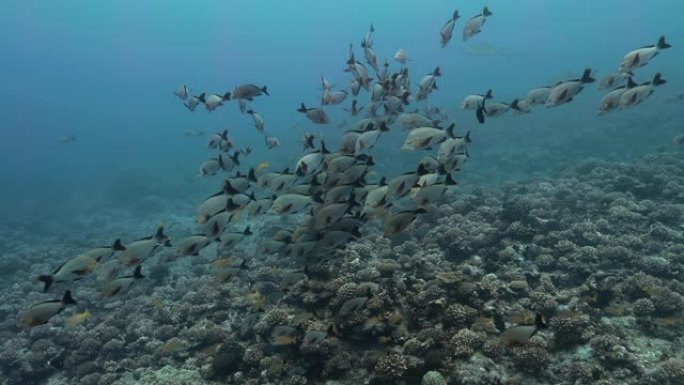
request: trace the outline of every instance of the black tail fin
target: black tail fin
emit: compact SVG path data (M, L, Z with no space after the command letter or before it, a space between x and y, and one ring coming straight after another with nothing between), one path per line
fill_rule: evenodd
M366 165L369 166L374 166L375 164L374 158L371 156L369 156L366 161Z
M387 184L387 180L385 176L383 176L378 183L378 186L386 186Z
M305 113L307 112L307 108L305 107L304 103L300 103L300 108L297 109L298 112Z
M204 103L206 102L205 97L205 95L207 94L203 93L197 97L200 102Z
M318 191L311 196L312 200L317 203L324 203L323 195L323 191Z
M662 78L660 73L656 73L651 83L654 86L658 86L666 83L667 81L663 79Z
M420 176L430 173L429 170L428 171L422 162L418 167L416 173L416 174Z
M254 111L252 109L248 109L246 112L247 114L252 115L254 114Z
M470 137L470 131L468 131L463 138L466 144L467 143L471 143L472 141Z
M493 93L492 89L488 89L485 95L484 96L485 99L492 99L493 97Z
M433 72L433 76L438 77L442 75L441 73L441 69L440 66L437 66Z
M664 34L663 36L660 37L657 43L657 48L659 49L663 49L670 48L671 46L670 44L666 43Z
M133 278L137 279L141 279L146 277L141 273L141 265L138 265L135 269L133 274Z
M639 84L637 84L633 81L632 77L628 77L627 84L627 88L632 88L637 86Z
M236 166L239 166L240 164L239 157L240 153L239 151L235 151L235 152L232 157L231 155L230 158Z
M535 322L534 324L536 328L540 329L544 329L548 327L548 326L544 320L543 316L541 313L537 313L535 317Z
M452 20L455 21L460 17L458 10L455 10L452 16Z
M71 292L70 290L66 290L64 294L61 302L65 305L76 305L77 303L72 297Z
M379 130L382 132L388 132L389 130L389 128L385 120L380 123Z
M44 287L43 292L47 292L51 286L54 282L53 276L51 275L40 275L38 278L38 280L44 283Z
M444 182L444 185L449 186L454 186L458 184L458 182L453 179L451 175L451 173L447 173L447 175Z
M581 82L584 83L591 83L595 81L595 79L591 77L591 68L586 68L581 79Z
M511 106L511 108L515 110L520 111L520 106L518 104L518 99L513 99L510 106Z
M487 6L485 6L483 10L482 15L486 17L489 16L493 15L493 13L489 10Z
M170 238L165 234L164 233L164 229L163 225L160 225L157 230L155 235L154 238L157 242L162 242Z
M118 251L123 251L127 249L122 245L122 244L120 239L116 239L111 247L113 250Z
M330 152L326 147L323 139L321 139L321 148L320 152L323 154L330 154Z
M250 168L247 175L247 179L252 182L256 182L257 180L255 173L255 172L254 168Z
M445 130L449 138L455 138L454 129L455 127L455 123L452 122Z
M270 95L267 90L267 86L264 86L261 88L261 92L266 95L269 96L270 96Z
M223 95L222 99L225 101L230 101L231 99L231 92L227 92Z
M243 232L241 233L246 236L253 235L253 234L250 229L250 226L247 226Z

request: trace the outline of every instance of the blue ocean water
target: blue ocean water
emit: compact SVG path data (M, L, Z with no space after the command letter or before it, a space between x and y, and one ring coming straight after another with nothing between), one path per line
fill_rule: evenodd
M682 118L682 106L663 104L663 96L682 91L682 56L667 51L638 73L638 81L646 81L659 70L669 82L649 102L633 110L598 118L596 105L602 95L590 87L572 104L519 117L507 116L478 128L472 113L456 110L463 96L493 88L497 100L509 102L532 88L570 76L578 76L587 65L600 77L615 70L625 52L652 43L662 34L675 43L684 40L677 16L683 5L676 1L628 2L613 0L598 2L554 1L490 1L488 5L495 12L481 34L465 43L460 40L460 23L452 42L444 50L439 47L438 30L456 7L465 19L480 12L482 3L441 1L423 2L325 2L306 0L293 2L263 1L206 2L192 5L182 1L56 2L10 2L3 5L0 27L4 91L0 145L3 212L17 207L16 201L31 201L35 210L83 199L106 204L108 191L141 188L145 183L150 190L179 189L178 184L209 184L195 179L196 169L206 155L202 141L182 136L185 129L201 129L208 134L228 127L239 144L253 146L252 163L292 164L300 152L296 141L304 131L320 132L333 143L343 130L334 127L346 117L339 108L330 108L334 124L317 128L295 111L301 101L317 106L320 96L320 74L344 88L350 76L342 72L349 43L355 43L358 57L363 54L357 44L372 22L376 26L375 45L380 60L389 59L401 47L408 49L413 82L439 64L444 75L428 102L446 108L461 131L473 130L477 145L470 152L483 182L501 166L509 176L513 170L523 177L533 172L543 173L588 157L628 158L668 145ZM234 102L209 114L201 108L190 114L170 92L186 83L195 94L204 90L221 93L247 82L268 86L271 94L253 104L266 119L268 132L281 138L282 148L266 151L248 116L239 113ZM483 43L503 50L507 55L472 55L465 47ZM528 159L553 147L554 156L539 163ZM59 145L59 137L76 134L78 143ZM131 173L138 177L130 186L121 186ZM397 145L388 139L378 147Z

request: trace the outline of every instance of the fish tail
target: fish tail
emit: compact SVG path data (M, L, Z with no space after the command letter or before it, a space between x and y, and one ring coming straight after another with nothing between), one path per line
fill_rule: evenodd
M591 83L595 81L595 79L591 77L591 68L586 68L581 79L581 82L584 83Z
M54 282L54 279L52 275L39 275L38 280L44 283L44 287L43 292L47 292L51 286Z
M70 290L66 290L64 294L61 302L65 305L76 305L77 303L72 297L71 292Z
M485 6L483 10L483 11L482 15L486 17L486 16L490 16L494 14L489 10L487 6Z
M659 49L663 49L670 48L671 46L670 44L666 43L664 34L663 36L660 37L657 43L657 48Z

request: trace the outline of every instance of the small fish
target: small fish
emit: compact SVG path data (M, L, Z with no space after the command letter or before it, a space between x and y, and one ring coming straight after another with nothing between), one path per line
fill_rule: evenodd
M231 96L235 99L252 101L254 97L265 95L270 96L267 90L267 86L259 87L253 84L244 84L235 88Z
M375 31L374 25L372 23L369 29L369 30L366 34L362 40L361 45L363 46L367 46L372 47L374 42L373 39L373 35Z
M366 62L377 72L379 71L379 67L378 62L377 55L371 44L367 44L364 40L361 44L361 45L364 50L364 55L366 59Z
M141 265L137 265L132 275L119 277L108 282L102 287L101 292L104 297L113 297L119 295L125 294L136 281L141 279L145 277L141 272Z
M628 72L618 72L612 73L604 77L601 81L597 89L599 90L610 89L614 88L619 83L625 81L627 78L635 76L632 72L626 71Z
M159 352L162 354L172 354L184 351L188 348L186 344L183 340L175 337L172 338L160 347Z
M74 143L77 141L76 135L74 134L69 134L71 135L64 136L59 138L59 143L63 145L67 144Z
M514 105L518 108L517 104L519 103L517 99L510 104L498 102L490 103L487 106L485 113L488 117L498 117L502 115L511 110Z
M175 91L173 91L174 94L182 100L186 100L188 98L189 94L190 93L188 88L187 85L182 85Z
M200 166L198 173L199 177L211 176L215 175L218 171L223 168L222 165L222 161L220 157L218 158L211 158L203 162Z
M657 56L660 50L670 48L670 44L666 43L665 36L660 36L658 42L654 45L647 46L631 51L625 55L619 69L620 72L627 72L640 67L647 65L650 60Z
M490 88L484 95L476 94L466 96L460 106L461 109L468 110L473 110L477 109L479 105L483 102L484 99L493 99L493 94Z
M365 108L363 107L358 108L358 102L355 98L352 102L350 109L344 108L342 109L348 112L350 112L351 116L357 116L359 113L361 111Z
M321 86L322 90L326 91L327 90L333 90L331 89L335 86L330 82L321 74Z
M368 131L362 133L358 136L356 141L354 154L357 156L366 153L372 149L375 145L381 133L390 131L384 121L377 129Z
M343 303L340 308L338 312L339 316L346 317L344 316L349 316L361 310L366 304L370 298L367 296L363 296L359 297L356 297L348 300Z
M18 317L19 325L22 327L30 327L47 324L52 317L58 314L68 306L77 304L77 302L72 298L70 290L66 290L62 298L41 302L32 306L27 310L21 312Z
M86 321L86 320L92 316L92 314L87 308L84 312L75 314L69 317L65 322L66 326L72 328L77 326L81 324Z
M545 104L548 99L552 87L539 87L529 91L526 98L527 104L530 107L537 105Z
M256 112L250 109L246 111L246 113L252 116L253 121L254 125L258 132L259 132L263 134L264 132L265 126L265 122L259 113Z
M260 163L257 167L255 171L258 172L267 169L269 167L269 163L267 161L263 161L265 162Z
M453 123L445 129L430 127L421 127L411 130L408 134L401 149L406 152L429 149L436 145L441 143L450 137L455 137L454 132L455 124Z
M428 126L429 127L435 127L439 126L439 120L433 120L417 112L412 113L403 113L399 115L396 119L396 123L400 125L404 130L409 131L416 128Z
M322 203L323 201L320 194L309 196L298 194L283 194L276 199L271 207L270 212L281 215L285 215L301 211L317 203Z
M231 97L231 92L227 92L223 95L213 94L207 95L203 92L197 99L202 103L204 103L207 110L212 111L223 104L224 101L229 101Z
M297 328L290 326L285 326L281 325L274 328L271 334L270 342L272 346L277 347L289 346L297 344L298 340L296 335L297 331Z
M481 103L478 104L476 111L476 117L477 121L481 124L485 124L485 116L487 112L487 110L485 106L487 98L483 98L481 102Z
M332 91L330 90L326 90L323 95L322 102L323 105L337 105L342 103L346 99L347 95L347 91L343 90Z
M591 77L591 68L586 68L581 78L563 81L556 84L551 90L546 103L547 107L555 107L572 101L577 94L583 90L585 84L591 83L595 81L595 79Z
M119 255L119 259L123 264L136 265L153 255L164 247L170 246L170 237L165 234L163 226L159 226L155 234L152 236L142 238L129 244L123 252Z
M250 226L248 226L242 231L225 233L219 237L219 241L224 247L228 247L233 246L242 241L246 237L253 235L250 229Z
M403 48L401 48L393 55L394 60L398 62L403 65L409 60L407 51Z
M220 168L226 172L231 172L235 166L239 166L240 164L239 156L242 152L236 151L231 155L223 152L219 154L218 158Z
M317 171L323 164L325 159L325 155L329 153L329 151L325 147L324 141L321 141L321 150L314 152L308 154L299 159L296 165L295 174L299 176L306 176L311 175Z
M468 20L465 25L463 31L463 41L465 41L480 33L482 27L486 21L489 16L494 14L485 6L481 14L475 16Z
M227 129L220 133L216 133L210 136L207 144L207 148L213 149L219 147L222 141L227 140L228 140L228 131Z
M680 146L684 145L684 134L678 134L680 135L676 135L672 140L673 145Z
M280 147L281 143L279 139L277 137L273 136L265 136L264 140L266 145L268 149L273 149L279 147Z
M459 15L458 10L455 10L452 15L451 19L448 20L443 26L440 31L440 43L442 48L445 48L451 39L454 27L457 20L460 16ZM482 24L485 22L483 20Z
M200 250L206 247L211 243L211 239L207 235L203 234L197 234L185 238L180 240L176 246L177 253L181 256L199 256Z
M198 224L203 224L207 222L211 217L222 211L227 207L230 196L226 194L225 189L213 195L204 200L199 206L197 210L196 217Z
M447 174L445 180L441 183L437 183L422 187L418 188L413 196L413 200L418 207L423 207L429 204L433 204L440 200L446 191L451 187L457 185L457 182L452 178L450 174Z
M300 107L297 111L305 114L308 119L312 122L316 124L326 124L331 123L327 114L323 109L319 108L307 108L302 102Z
M98 265L103 256L98 256L94 257L86 254L80 254L66 261L56 269L51 274L41 275L37 279L45 284L42 291L47 292L53 283L70 282L82 279L88 274L92 272Z
M463 137L448 138L441 143L438 152L437 159L438 163L443 163L456 154L460 152L465 149L468 144L471 143L470 132L469 130Z
M388 184L387 196L388 201L392 202L406 195L410 192L411 188L415 187L421 176L428 173L421 164L419 165L418 170L414 172L408 172L391 179Z
M499 337L499 340L506 346L518 346L523 345L541 329L548 327L545 323L541 314L537 314L533 325L518 325L510 327L504 330Z
M216 240L236 216L235 212L235 205L232 198L230 198L227 205L226 209L212 216L203 224L202 223L202 228L206 235L213 240Z
M663 80L660 73L656 73L652 81L637 85L632 82L631 79L628 79L628 89L620 96L620 108L625 109L639 104L651 95L652 95L656 87L666 83L666 80Z
M600 102L599 111L599 115L603 115L616 109L620 106L620 102L622 95L628 90L627 86L621 86L609 92L603 96Z
M195 110L196 106L200 104L200 100L198 96L197 96L191 95L193 96L189 96L187 100L183 103L186 108L191 112Z
M354 97L358 96L359 93L362 85L361 86L361 82L356 78L352 78L351 80L350 78L350 87L352 94Z
M398 212L387 219L384 230L384 235L387 237L394 235L406 229L410 224L414 222L418 215L426 213L427 211L421 208L417 209Z

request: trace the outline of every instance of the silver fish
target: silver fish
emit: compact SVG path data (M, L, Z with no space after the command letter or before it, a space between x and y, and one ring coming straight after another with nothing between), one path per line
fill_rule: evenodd
M297 111L305 114L308 119L312 122L316 124L327 124L330 122L329 118L327 114L323 109L319 108L307 108L302 102L300 107Z
M445 48L447 44L448 44L452 37L454 27L457 20L460 16L459 15L458 10L455 10L452 15L451 19L448 20L443 26L440 31L440 43L442 48Z
M484 24L489 16L494 14L485 6L481 14L475 16L468 20L465 25L463 31L463 42L471 38L477 34L481 32L481 29Z
M665 37L661 36L656 44L654 45L647 46L631 51L625 55L619 69L620 72L627 72L637 68L645 66L652 59L657 56L660 50L669 48L672 46L665 42Z

